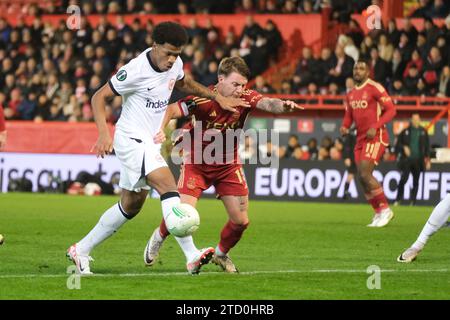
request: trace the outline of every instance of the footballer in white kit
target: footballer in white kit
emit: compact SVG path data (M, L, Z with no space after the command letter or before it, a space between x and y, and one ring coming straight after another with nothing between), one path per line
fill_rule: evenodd
M163 22L154 27L152 37L153 45L123 67L102 87L92 96L92 106L99 137L91 150L99 157L103 157L114 150L121 164L120 186L122 189L120 201L104 212L97 224L84 238L68 248L67 257L76 265L78 274L92 274L90 267L90 252L102 242L113 234L125 223L139 213L145 201L150 187L154 188L160 195L163 218L167 217L175 206L181 204L175 180L165 161L160 154L160 146L153 143L153 138L159 129L172 92L175 87L185 93L216 100L223 109L233 112L237 106L250 107L243 99L227 98L212 91L188 77L184 77L183 64L179 56L188 40L187 33L181 25L171 22ZM214 254L214 248L197 249L181 238L175 237L185 253L188 272L196 275L203 264L208 263ZM105 114L105 100L114 96L119 94L122 98L122 113L117 124L113 142L108 129ZM145 265L151 264L146 259L155 248L147 245L144 254Z
M151 48L143 52L137 57L124 66L110 79L109 84L114 94L122 96L122 113L117 123L114 138L114 150L121 163L120 181L119 186L124 189L138 191L151 188L147 185L145 177L150 172L167 165L160 153L161 144L154 144L152 137L157 133L176 82L184 78L183 64L179 56L169 71L163 72L153 64L150 58Z

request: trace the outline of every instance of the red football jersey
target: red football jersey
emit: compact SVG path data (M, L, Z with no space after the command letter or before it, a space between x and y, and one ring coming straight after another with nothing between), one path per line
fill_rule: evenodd
M218 141L213 137L219 134L222 135L223 147L219 155L212 154L217 159L221 159L222 163L215 163L213 164L234 163L238 163L238 158L237 153L239 141L231 140L233 142L227 145L227 129L231 129L228 134L232 134L235 130L243 128L247 117L250 112L255 109L257 104L263 97L260 93L252 90L245 90L241 97L250 104L250 108L246 107L237 107L235 113L222 109L216 101L198 97L190 96L178 101L178 105L183 115L193 117L187 128L191 137L191 155L195 153L196 139L199 138L194 136L194 126L201 125L202 147L202 152L212 143ZM188 110L185 102L190 99L193 99L197 106ZM212 164L210 160L206 161L203 159L202 163ZM197 159L191 159L192 163L198 163ZM216 87L210 87L211 90L217 91Z
M368 79L365 83L360 86L356 86L346 95L345 106L345 115L343 121L342 126L348 128L355 122L357 133L357 144L362 143L366 138L366 134L369 128L373 128L377 129L377 136L384 145L389 144L389 137L385 125L392 120L396 113L394 104L386 91L382 85L370 79Z

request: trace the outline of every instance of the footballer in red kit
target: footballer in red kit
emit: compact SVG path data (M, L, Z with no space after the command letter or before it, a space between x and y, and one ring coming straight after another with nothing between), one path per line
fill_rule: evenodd
M389 206L382 187L379 183L373 176L374 167L378 164L383 155L385 150L389 143L389 136L385 125L392 120L396 113L395 107L390 97L382 85L370 79L369 78L369 65L367 61L360 60L354 65L353 76L356 86L346 95L345 108L345 115L340 130L342 135L347 135L353 122L357 131L357 139L354 151L354 156L358 171L358 178L364 190L366 198L373 208L375 212L372 223L367 226L371 227L384 227L395 216Z
M248 190L243 170L237 153L238 143L233 138L231 145L225 142L218 150L218 154L212 155L213 163L203 157L210 144L215 143L217 139L209 139L215 135L221 136L223 142L227 141L226 135L242 128L249 113L255 109L276 113L288 112L301 107L291 101L286 101L276 98L265 97L257 92L245 89L250 75L248 67L242 58L238 57L224 58L219 65L218 74L218 83L210 89L215 92L226 97L242 98L251 107L237 107L234 112L220 110L216 102L212 100L190 96L176 103L169 105L161 126L161 130L154 138L155 143L160 143L166 139L163 129L171 119L191 115L192 125L188 127L190 139L189 145L183 148L183 157L184 161L179 178L178 189L182 202L195 206L202 192L211 186L215 187L217 196L224 204L229 219L222 230L212 261L219 266L226 272L237 272L237 269L231 260L228 253L241 238L249 223L248 212ZM158 255L159 250L164 240L169 234L163 219L161 224L154 232L147 247L156 249L150 250L147 259L154 260ZM182 249L194 246L192 235L184 238ZM201 130L201 143L194 137L196 128ZM201 151L202 158L198 162L195 153ZM189 155L185 156L186 148Z
M214 185L218 197L229 196L248 196L248 191L242 167L239 163L239 159L237 151L239 145L235 142L229 151L226 147L226 133L228 129L236 130L242 128L249 113L256 108L257 103L264 97L256 91L250 90L246 90L242 93L241 98L250 104L250 108L244 107L236 107L237 112L223 112L214 101L202 98L190 96L177 102L182 116L188 116L195 117L195 123L201 125L202 137L209 132L215 132L222 135L224 144L221 154L215 155L214 159L199 159L201 163L196 163L195 152L195 144L191 142L189 155L184 156L185 162L181 168L181 173L178 184L178 191L183 194L190 195L196 198L200 197L201 193L212 185ZM202 139L202 152L210 144L216 141L215 139ZM191 141L194 141L194 128L191 122L189 127L190 131ZM188 108L186 102L193 101L197 107ZM217 93L217 86L210 89Z

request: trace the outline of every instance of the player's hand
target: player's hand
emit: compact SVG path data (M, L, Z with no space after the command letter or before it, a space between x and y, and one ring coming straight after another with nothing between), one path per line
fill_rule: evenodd
M344 160L344 163L346 167L350 167L351 165L351 159L347 158Z
M166 136L163 130L161 128L156 134L153 139L153 141L155 144L159 144L163 143L166 139Z
M240 106L245 107L250 107L250 104L246 101L242 99L238 98L229 97L225 97L219 94L218 93L215 99L219 104L222 109L232 112L237 112L236 107Z
M285 100L284 102L283 100L284 106L284 108L286 112L292 112L296 109L300 110L304 110L304 107L298 105L294 102L290 100Z
M0 150L2 150L5 146L6 145L7 131L3 131L1 132L0 133Z
M404 152L406 156L406 157L410 157L411 153L411 151L409 147L405 145L403 148L404 148Z
M340 127L340 133L343 137L344 136L349 134L349 129L345 127Z
M426 159L425 162L425 168L428 172L431 168L431 161L428 159Z
M107 133L100 133L98 138L95 144L91 149L90 152L95 152L98 159L98 157L104 158L104 156L109 154L112 153L113 149L113 142L111 137L110 136L109 132L105 132Z
M366 134L366 137L371 140L372 139L375 137L376 133L377 130L374 128L369 128L369 129Z

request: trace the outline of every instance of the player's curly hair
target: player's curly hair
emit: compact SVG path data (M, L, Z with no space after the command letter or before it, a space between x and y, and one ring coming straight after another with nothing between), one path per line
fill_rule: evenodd
M176 47L180 47L185 45L188 41L188 35L184 27L177 23L168 21L167 22L163 22L155 26L152 34L152 38L155 43L162 45L166 43L170 44Z
M250 72L249 68L244 60L240 57L229 57L222 59L218 67L218 76L222 75L226 77L233 72L236 72L248 79L250 79Z

